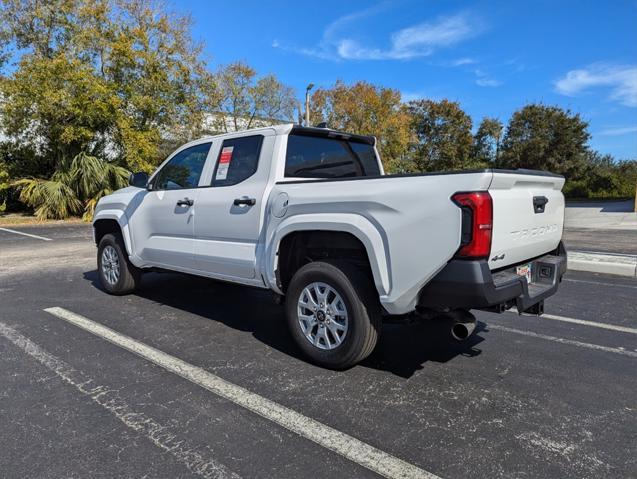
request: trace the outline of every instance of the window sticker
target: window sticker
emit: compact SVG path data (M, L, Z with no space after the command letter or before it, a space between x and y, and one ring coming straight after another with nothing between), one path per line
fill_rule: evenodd
M217 170L215 180L225 180L227 177L228 171L232 157L234 146L227 146L222 149Z

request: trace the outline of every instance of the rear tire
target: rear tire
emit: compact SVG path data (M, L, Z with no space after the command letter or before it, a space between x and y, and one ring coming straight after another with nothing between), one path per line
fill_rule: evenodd
M97 259L98 273L101 285L109 294L118 295L123 295L131 293L138 287L141 281L141 271L129 262L123 240L120 234L106 234L99 242Z
M360 269L348 262L312 262L299 269L293 277L287 290L286 299L286 310L288 325L295 341L303 352L312 362L327 368L340 370L348 368L358 363L370 355L377 343L381 329L381 313L376 290L371 279Z

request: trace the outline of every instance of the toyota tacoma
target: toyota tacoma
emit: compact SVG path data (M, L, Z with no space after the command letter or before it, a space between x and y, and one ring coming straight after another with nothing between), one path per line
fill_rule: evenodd
M169 270L271 290L284 302L290 332L301 350L315 363L334 369L348 368L370 355L379 338L383 318L408 315L416 311L423 316L452 318L452 334L460 340L470 335L475 324L472 308L500 312L515 307L518 312L541 314L544 300L555 293L566 269L566 252L561 241L564 215L563 177L542 171L489 169L385 176L374 138L322 128L280 125L198 139L175 150L152 175L132 173L129 186L102 198L96 208L93 225L100 282L108 293L119 295L134 292L144 271Z

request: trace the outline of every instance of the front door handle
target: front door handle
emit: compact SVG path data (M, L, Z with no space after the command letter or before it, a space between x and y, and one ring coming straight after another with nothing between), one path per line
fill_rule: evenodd
M233 205L238 206L245 205L249 206L252 206L256 204L256 199L254 198L243 197L241 198L234 199Z
M185 199L178 200L176 204L178 205L176 206L189 206L187 207L193 206L194 202L194 200L187 198L183 198Z

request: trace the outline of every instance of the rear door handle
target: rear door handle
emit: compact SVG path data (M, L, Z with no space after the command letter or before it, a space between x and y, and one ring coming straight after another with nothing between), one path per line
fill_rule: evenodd
M193 206L194 202L194 200L187 198L183 198L185 199L178 200L176 204L178 205L176 206L189 206L187 207Z
M241 198L234 199L233 205L238 206L245 205L248 206L252 206L256 204L256 199L254 198L243 197Z

